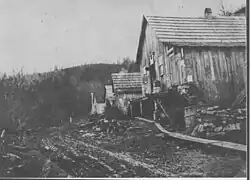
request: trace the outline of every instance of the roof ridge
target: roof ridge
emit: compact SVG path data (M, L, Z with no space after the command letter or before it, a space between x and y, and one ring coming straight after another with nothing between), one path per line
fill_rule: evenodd
M183 19L181 18L186 19L207 19L203 16L174 16L158 15L148 15L144 14L143 17L147 19L148 18L154 17L159 18L176 18ZM213 19L246 19L246 17L244 16L213 16Z
M246 38L246 17L238 16L233 16L227 17L221 16L217 16L211 19L207 19L204 17L184 17L162 16L151 16L143 15L144 19L150 26L155 32L156 37L162 42L167 43L183 46L227 46L225 47L234 46L245 46ZM221 36L224 32L228 33L224 36Z

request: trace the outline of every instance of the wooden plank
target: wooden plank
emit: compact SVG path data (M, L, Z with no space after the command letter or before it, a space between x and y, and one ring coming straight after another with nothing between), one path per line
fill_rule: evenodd
M212 56L212 60L214 65L214 68L215 80L220 82L222 80L219 68L218 60L219 61L218 53L214 48L211 52Z
M193 49L190 53L191 53L192 66L193 70L193 78L196 83L198 81L197 68L196 53Z
M239 94L238 89L239 89L237 83L238 76L237 69L237 63L236 63L237 61L236 56L235 56L237 48L232 48L231 52L230 53L231 64L232 72L232 81L235 95L237 95L238 92Z
M155 121L144 118L140 117L135 117L135 119L136 119L147 122L153 124L155 123Z
M194 57L197 64L196 66L197 76L197 81L202 81L203 80L202 77L201 68L200 57L200 53L196 51L195 53L195 57Z
M244 88L240 93L240 95L239 93L232 105L232 108L236 107L238 105L242 104L243 101L246 96L246 88Z
M235 57L235 52L236 48L232 48L231 54L229 55L231 55L232 65L232 71L234 72L234 76L236 73L236 61L237 61Z
M151 123L154 123L159 130L164 133L172 137L183 140L199 143L204 144L211 145L224 148L240 151L247 152L247 147L246 145L229 142L216 140L212 140L201 138L194 137L186 135L179 133L174 132L170 132L166 130L158 123L154 122L154 121L139 117L135 117L135 119L136 119Z
M221 53L221 57L222 59L221 60L225 70L226 78L226 82L229 82L229 77L230 79L229 75L230 69L229 71L228 66L225 55L225 51L220 51Z
M248 85L246 84L248 83L244 83L247 82L247 76L246 72L247 72L246 66L247 66L245 62L245 54L243 50L241 51L240 52L240 61L242 69L241 75L241 79L243 79L244 84Z
M165 116L171 120L171 118L166 111L163 106L160 102L159 100L156 101L157 103L161 108Z
M133 117L133 106L134 105L130 104L130 112L131 110L130 114L131 112L131 117Z
M142 104L142 100L140 100L140 115L143 116L143 109Z
M235 53L234 55L236 56L234 56L236 64L236 68L234 76L234 85L235 93L238 94L239 94L242 89L243 83L244 83L244 79L248 79L246 78L247 76L244 77L244 69L243 65L244 66L241 62L244 62L244 57L241 56L241 53L239 48L235 48L234 51L235 49Z
M225 81L224 74L225 70L223 64L222 58L222 54L221 50L218 50L218 58L219 72L221 76L221 78L224 82Z
M213 62L213 58L211 50L209 50L208 53L209 60L210 62L211 76L212 81L215 81L216 80L215 75L214 65Z
M204 55L205 57L205 52L203 49L201 52L200 58L201 68L200 66L201 70L202 79L204 82L203 81L204 85L206 84L205 81L207 80L206 75L206 71L205 70L206 64L204 63L206 63L205 59Z
M156 80L160 80L160 76L159 67L159 59L157 55L155 57L155 70L156 76Z
M176 72L177 80L177 84L181 84L181 69L179 63L180 65L181 57L180 48L178 48L179 52L179 53L175 55L175 62Z

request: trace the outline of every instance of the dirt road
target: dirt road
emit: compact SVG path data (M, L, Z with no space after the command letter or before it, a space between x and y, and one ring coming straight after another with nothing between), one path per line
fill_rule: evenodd
M164 135L159 133L154 126L144 122L136 121L121 121L119 127L130 127L128 128L115 128L119 130L109 132L101 130L95 122L89 124L85 121L71 127L64 131L57 133L53 132L41 141L40 151L37 150L30 162L34 162L34 158L39 162L37 166L37 174L32 176L42 176L49 177L53 176L90 177L195 177L232 177L239 173L244 166L245 162L236 154L232 154L228 156L223 156L218 154L205 152L196 146L164 137ZM15 163L19 162L19 164L12 168L6 176L25 176L21 169L28 165L26 156L26 164L18 158ZM43 159L42 164L39 160Z

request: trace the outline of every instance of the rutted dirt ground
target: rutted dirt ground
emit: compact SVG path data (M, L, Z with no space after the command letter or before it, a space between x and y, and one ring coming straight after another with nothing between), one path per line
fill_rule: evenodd
M224 177L245 176L244 170L246 169L245 162L238 153L224 153L216 154L214 149L209 149L192 144L171 139L158 132L154 125L144 122L133 120L127 121L105 122L101 124L97 120L93 122L89 122L84 120L63 129L55 129L43 137L37 149L27 149L15 151L3 158L1 166L1 176L18 176L69 177L167 177ZM105 127L106 124L110 128Z

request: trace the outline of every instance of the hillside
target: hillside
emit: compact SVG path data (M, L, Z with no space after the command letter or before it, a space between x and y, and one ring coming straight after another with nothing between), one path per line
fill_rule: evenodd
M100 102L104 100L104 84L111 84L111 73L119 72L123 68L130 68L131 71L133 65L115 64L90 64L80 66L62 69L56 69L53 71L45 73L38 73L30 75L26 75L21 72L18 73L13 76L3 76L0 80L0 95L1 99L0 110L0 115L1 119L0 124L1 128L7 128L13 131L21 126L28 128L40 126L48 127L49 126L56 126L64 121L68 121L70 116L85 116L90 112L91 104L90 93L94 92Z
M63 71L67 72L70 76L74 76L79 84L80 89L83 90L87 91L88 93L93 92L94 92L96 96L98 101L103 101L104 93L104 85L107 84L111 84L111 73L115 73L119 72L122 68L124 68L131 72L135 72L137 70L135 64L131 64L128 66L124 64L87 64L89 65L85 65L64 69Z

